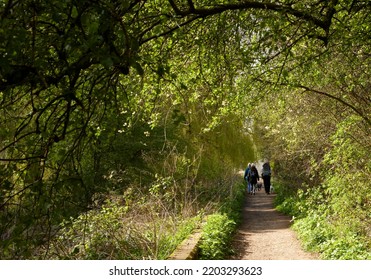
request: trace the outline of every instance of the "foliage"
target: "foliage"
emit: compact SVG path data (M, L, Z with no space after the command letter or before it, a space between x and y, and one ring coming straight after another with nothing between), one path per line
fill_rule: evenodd
M141 207L148 207L148 212L135 214L127 205L121 205L120 200L107 203L100 211L90 211L81 215L75 219L61 223L61 231L58 236L40 253L49 259L127 259L166 259L181 241L189 235L197 226L200 220L199 216L185 220L181 219L175 220L170 217L161 218L155 214L150 214L155 208L148 203Z
M285 213L293 216L294 223L293 227L298 233L306 249L320 253L322 259L370 259L369 226L369 208L364 201L369 201L369 194L366 194L361 191L366 185L359 184L352 182L338 181L338 174L328 180L333 184L310 189L306 191L298 190L296 194L279 190L283 187L278 187L277 209ZM340 192L335 195L331 193L334 188ZM333 185L335 177L337 182ZM343 187L348 185L352 187ZM354 190L353 185L356 186Z
M363 234L369 234L369 198L366 191L369 178L370 80L370 4L366 1L243 1L138 1L74 1L14 1L0 2L0 166L0 258L32 258L57 235L62 221L79 219L85 215L99 216L105 199L131 193L131 206L152 194L171 217L190 217L202 209L213 210L227 193L226 183L239 168L259 157L272 159L276 177L286 181L294 191L321 186L321 193L339 214L334 219L338 224L349 223ZM341 196L336 184L350 184L355 180L361 195L356 196L349 192ZM353 206L362 214L353 221L344 214ZM345 176L339 168L345 162ZM343 202L346 206L344 210L339 207Z
M309 213L308 217L299 220L295 223L293 228L298 232L306 249L322 253L320 258L324 259L347 260L370 260L371 256L368 241L366 238L350 231L346 232L330 226L325 216L321 213Z
M200 259L205 259L212 260L223 259L230 251L230 242L232 234L235 228L236 224L233 220L229 219L226 214L216 214L208 216L206 225L203 228L201 242L199 246L200 252Z
M334 35L340 42L349 42L349 36L358 36L365 39L364 44L334 44L330 41L324 51L309 43L305 48L294 47L284 60L285 69L289 69L275 85L278 92L275 96L269 96L265 99L261 111L265 106L273 109L270 114L257 113L258 118L263 121L255 130L260 139L258 144L263 156L271 159L275 164L274 176L285 185L280 192L279 209L294 216L295 224L308 247L321 252L323 258L350 259L369 258L370 246L370 205L369 184L371 176L370 171L370 125L369 118L370 112L369 85L369 71L363 67L369 67L369 41L365 36L367 28L363 25L370 19L361 12L353 17L346 13L339 13L339 22L334 25ZM358 20L360 25L352 27L343 32L339 32L345 24ZM299 53L307 58L299 61L293 58Z
M233 237L233 234L241 220L241 210L244 200L245 188L243 184L238 184L234 186L234 191L232 196L226 199L221 208L217 213L207 216L206 223L202 228L202 233L199 248L199 258L202 259L214 260L219 259L223 259L228 255L233 253L231 249L230 243Z
M245 201L246 188L245 184L240 184L238 183L233 186L228 198L224 201L220 208L220 213L226 214L228 217L230 219L236 223L238 226L241 221L242 216L241 215L241 210Z
M316 167L324 178L322 184L295 190L285 187L278 191L277 209L294 216L294 226L307 249L316 251L321 253L321 257L325 259L370 259L371 246L370 241L370 206L369 181L370 175L369 156L367 146L360 145L362 140L358 138L355 142L353 137L357 132L358 126L354 124L361 120L357 117L339 124L337 132L332 136L333 146L325 156L321 164Z
M111 194L108 199L98 208L83 213L75 218L67 219L61 223L53 238L47 243L39 247L32 258L55 259L166 259L181 241L189 235L199 224L203 216L220 208L222 203L222 209L230 209L225 202L226 197L233 199L239 197L239 202L243 197L241 190L230 187L230 183L238 180L233 178L226 180L227 184L219 184L218 192L213 193L209 191L209 186L202 188L196 186L192 189L182 189L177 184L178 176L184 173L181 166L181 158L174 162L179 167L173 171L180 172L164 178L159 176L153 181L148 193L144 193L140 188L129 187L122 196ZM185 162L188 172L188 176L191 173L188 164Z

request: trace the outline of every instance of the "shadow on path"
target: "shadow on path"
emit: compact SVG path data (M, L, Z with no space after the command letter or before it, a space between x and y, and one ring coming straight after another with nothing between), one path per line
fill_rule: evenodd
M233 247L235 254L231 259L254 259L267 260L271 259L275 260L306 259L316 259L315 255L303 251L297 238L294 231L290 229L290 217L275 210L273 205L275 194L268 195L262 190L253 195L247 195L246 197L242 215L243 220L234 238Z

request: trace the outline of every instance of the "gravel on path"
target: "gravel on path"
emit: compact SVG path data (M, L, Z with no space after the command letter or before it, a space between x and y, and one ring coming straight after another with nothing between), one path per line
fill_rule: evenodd
M256 196L247 194L243 211L243 220L236 234L232 244L235 254L230 258L237 260L314 260L319 259L317 255L312 253L306 252L302 249L300 242L297 238L295 233L290 227L290 217L279 212L274 207L274 200L275 194L271 194L267 195L263 189L256 192Z

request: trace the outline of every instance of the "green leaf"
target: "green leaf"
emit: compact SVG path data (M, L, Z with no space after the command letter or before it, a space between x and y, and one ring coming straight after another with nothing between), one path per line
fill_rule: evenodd
M105 56L107 57L102 58L100 61L102 65L106 68L109 68L113 66L113 61L111 57L109 56Z
M139 63L135 61L132 65L139 75L142 76L144 75L144 71L142 67Z
M72 8L71 17L73 18L77 18L79 14L77 9L76 6L73 6Z

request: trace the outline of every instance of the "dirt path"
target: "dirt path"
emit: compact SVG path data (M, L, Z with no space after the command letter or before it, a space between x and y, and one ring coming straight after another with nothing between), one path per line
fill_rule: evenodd
M231 259L252 260L310 260L317 259L316 255L309 253L303 251L294 231L290 228L290 217L282 214L276 211L273 206L274 194L267 195L263 189L254 195L247 195L243 212L243 221L237 233L233 242L233 247L236 254Z

